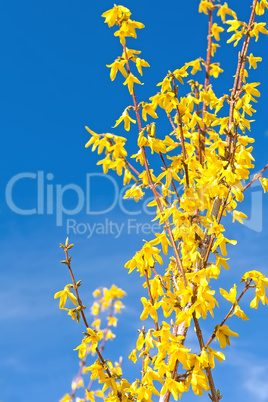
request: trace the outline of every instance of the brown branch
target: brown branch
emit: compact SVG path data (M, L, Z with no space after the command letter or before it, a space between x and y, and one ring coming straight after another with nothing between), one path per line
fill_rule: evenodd
M209 10L208 37L208 43L206 61L206 73L205 77L204 90L207 91L209 86L210 70L211 59L212 37L212 32L213 14L213 10L211 7ZM205 151L206 131L206 126L205 128L200 130L199 143L199 157L201 165L203 166L204 160ZM204 100L203 105L203 112L202 114L204 118L204 114L207 110L207 106Z
M72 280L73 284L73 288L75 292L77 300L81 310L80 309L81 313L86 328L89 328L84 312L84 307L81 300L79 296L78 289L74 276L71 266L71 259L68 255L68 251L70 248L70 246L68 246L68 238L64 247L63 245L62 247L64 250L66 258L66 263L68 267ZM109 378L113 377L112 376L109 369L106 365L105 361L98 347L96 347L96 351L100 361L103 365L105 368L106 366L105 370Z
M160 280L160 282L162 286L165 290L166 291L168 290L165 284L164 283L164 282L161 276L156 272L155 267L151 267L153 272L154 272L155 276L158 276Z
M242 49L239 55L237 68L233 87L231 95L230 107L229 116L229 130L233 122L233 114L235 105L237 101L237 97L240 95L243 79L246 57L249 45L250 39L250 31L252 28L255 16L255 11L257 0L253 0L252 10L248 25L247 26L247 32L245 36L245 39L243 44ZM231 136L227 134L227 146L226 151L227 149L226 156L228 157L230 152L231 144Z
M212 396L212 401L215 402L219 402L219 400L215 386L210 366L206 366L205 369L207 376L211 392ZM193 312L193 318L195 326L197 336L199 344L201 351L205 348L202 332L197 318L195 312Z
M182 148L183 158L183 162L186 178L186 187L189 187L189 178L188 167L185 161L187 158L188 157L185 145L183 130L182 120L180 112L178 105L176 108L177 112L178 124L179 124L180 136ZM178 100L178 96L176 87L175 82L175 78L173 74L171 74L172 78L173 86L173 91L175 95L175 96ZM168 115L168 116L172 124L173 130L174 128L177 133L177 130L174 125L172 120L169 114Z
M262 174L268 167L268 164L266 164L264 168L257 174L254 177L243 189L242 192L243 192L255 182Z
M141 174L128 162L125 158L125 162L128 167L133 170L136 175L138 176Z
M149 296L151 304L152 304L153 307L154 305L154 300L152 296L149 282L148 275L147 271L145 269L144 273ZM155 327L157 332L158 331L159 331L158 321L154 321ZM158 336L158 341L161 342L161 338L159 337Z
M247 290L251 287L250 285L252 281L252 279L249 280L249 281L245 283L245 287L236 301L232 306L231 308L225 317L220 324L217 325L214 329L213 333L208 341L205 346L205 348L207 348L211 342L215 339L216 335L216 328L218 328L224 325L224 324L235 308L235 307L241 299Z
M213 14L213 9L211 8L209 8L209 14L208 33L208 43L206 61L206 70L205 83L204 88L206 92L208 90L210 74L211 55L212 41L212 34ZM206 110L206 105L204 104L203 110Z
M222 204L222 208L218 217L217 223L219 224L221 220L223 213L226 207L229 205L230 201L228 203L229 194L230 196L231 187L229 187L228 193L223 205ZM209 244L206 255L203 262L203 267L205 267L207 263L212 246L215 239L215 234L211 235L211 236ZM242 192L243 192L253 184L263 173L268 167L268 164L266 164L264 168L257 174L254 177L243 189ZM233 201L235 199L235 195L233 195L232 198Z
M142 378L144 377L145 373L145 353L143 354L142 363ZM145 327L143 325L142 331L143 337L145 340ZM144 341L143 348L143 352L145 352L145 343Z
M210 238L209 244L207 249L205 257L203 261L203 267L204 269L207 263L212 246L215 238L215 236L213 233ZM223 213L225 209L228 204L227 202L230 194L231 188L230 186L226 197L226 198L224 202L217 218L217 223L219 224L223 215Z
M145 149L143 145L141 148L144 162L145 168L147 175L149 186L153 194L157 204L159 210L162 216L164 216L164 211L160 200L159 195L156 190L151 175ZM178 264L184 282L185 288L187 285L187 281L180 256L176 245L170 224L168 219L165 219L165 229L167 232L171 242L177 264ZM142 127L140 114L135 92L133 88L132 98L133 98L134 109L136 116L138 124L139 134L142 130ZM124 44L123 47L126 61L127 71L129 75L130 73L129 59L127 55L126 47Z
M183 141L182 151L183 149L183 163L186 179L186 187L189 187L189 182L188 167L186 163L185 164L185 159L187 159L187 154L185 149L185 145ZM170 115L170 114L167 113L167 115L173 129L177 134L178 137L179 135L181 139L181 143L182 143L183 133L182 129L180 129L181 133L179 134Z
M177 197L178 201L180 201L180 197L179 195L173 179L172 178L171 183ZM166 171L167 169L168 171L168 168L164 159L162 152L159 152L159 154L164 165Z

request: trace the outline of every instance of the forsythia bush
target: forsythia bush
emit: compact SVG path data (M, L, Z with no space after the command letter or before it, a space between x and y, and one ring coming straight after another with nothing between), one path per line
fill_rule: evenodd
M60 300L60 308L66 310L73 319L82 319L86 327L81 344L76 348L81 362L79 371L72 384L72 391L64 396L61 401L94 401L97 396L107 402L148 401L160 399L161 402L168 402L171 394L176 400L191 389L196 396L208 391L209 398L215 402L222 398L212 378L216 359L221 362L226 358L221 350L230 344L230 338L239 336L229 328L230 317L235 315L244 320L248 319L238 302L250 288L254 293L249 307L257 308L259 303L268 304L266 293L268 279L259 271L250 271L245 273L239 286L235 285L230 289L220 289L221 295L230 302L230 309L220 323L215 323L215 328L208 340L204 338L200 323L218 304L210 279L218 279L222 268L229 270L226 245L237 243L225 237L222 221L227 214L232 213L233 219L242 223L247 216L237 209L244 196L244 192L255 180L260 179L264 191L268 191L268 179L261 177L268 165L244 187L241 181L248 180L250 171L253 167L252 146L254 139L247 135L251 127L250 118L255 111L252 106L260 95L257 82L248 81L249 69L255 69L262 59L249 52L250 41L258 41L260 34L268 34L264 23L255 20L268 9L268 0L253 1L248 23L239 20L236 13L218 0L200 1L199 12L208 15L209 27L206 61L200 58L186 63L166 75L158 85L158 92L149 98L149 102L136 100L135 87L141 84L142 69L150 65L140 57L141 51L127 48L127 37L137 37L136 30L145 27L142 23L131 19L131 12L124 6L116 6L102 14L109 27L116 27L115 35L122 45L122 53L109 65L111 81L120 73L125 79L124 84L132 98L132 104L126 107L114 126L124 123L124 130L129 131L132 124L137 124L137 152L129 158L126 148L127 139L110 133L98 134L86 127L91 136L86 146L105 154L98 163L106 174L111 169L124 176L123 184L133 184L125 193L125 198L133 198L138 202L146 192L152 192L154 200L148 205L156 210L155 218L164 229L152 239L145 241L142 247L125 266L131 272L135 270L144 278L145 295L141 299L143 310L140 319L146 323L141 329L134 349L129 357L134 363L141 358L142 370L140 378L131 383L123 376L121 362L113 363L102 353L106 340L115 338L111 328L116 326L116 314L121 311L124 292L113 285L111 289L101 288L94 292L95 301L92 307L94 322L89 326L78 291L81 282L75 282L69 251L73 245L61 245L65 253L65 263L70 271L72 282L54 296ZM210 76L217 78L223 71L214 59L224 27L231 33L227 43L240 46L237 68L230 94L216 95L210 82ZM194 326L200 349L199 353L193 353L184 344L190 324ZM157 131L157 118L161 108L170 124L170 132L164 134ZM194 80L194 75L199 71L204 71L204 84ZM108 321L105 329L101 329L101 317L106 310ZM159 164L150 163L149 153L159 155ZM85 387L84 400L76 396L76 389ZM67 298L75 305L71 310L65 307ZM163 264L162 255L169 256L169 264ZM91 375L89 384L84 385L85 374ZM88 355L95 356L90 365L86 364ZM179 195L177 185L184 186ZM130 161L131 157L136 161L135 168ZM100 385L93 388L95 379ZM148 114L152 123L147 122ZM183 91L182 84L188 88Z

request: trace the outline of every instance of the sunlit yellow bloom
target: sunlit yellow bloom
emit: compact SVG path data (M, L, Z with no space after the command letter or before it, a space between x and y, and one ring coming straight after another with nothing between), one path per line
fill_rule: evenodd
M234 240L229 240L223 237L225 236L221 235L216 239L216 240L212 249L213 253L215 251L218 246L220 246L221 251L223 256L226 256L227 254L226 247L226 243L229 243L234 245L238 242Z
M231 37L227 42L227 43L231 43L231 42L235 41L234 43L234 47L237 46L238 43L243 36L243 32L242 31L240 32L237 31L236 33L231 36Z
M59 308L62 309L64 308L67 300L67 297L71 300L74 305L76 306L78 305L77 300L77 298L70 292L70 288L73 287L73 286L69 284L64 287L64 290L58 292L54 295L54 299L55 299L60 297Z
M143 75L142 68L143 67L150 67L150 65L143 59L141 59L137 57L135 61L136 65L137 68L140 74Z
M147 114L148 114L155 119L158 118L157 114L156 114L154 105L151 102L151 104L144 102L142 102L142 117L144 121L147 121Z
M143 304L144 309L140 317L141 320L145 320L148 316L149 314L156 323L158 319L156 308L154 304L153 306L150 301L146 301L148 300L144 297L142 297L141 300Z
M237 31L241 26L246 27L246 23L239 21L236 19L232 20L228 20L225 22L231 26L228 28L227 32L236 31Z
M116 327L117 325L117 318L115 317L110 316L106 319L108 319L108 324L109 326L113 326Z
M223 5L218 9L217 16L220 16L222 20L223 23L225 23L225 18L226 14L230 15L235 19L237 19L236 13L232 10L229 7L228 9L228 5L225 1L224 5Z
M251 53L249 57L248 56L249 68L253 67L255 70L257 67L257 62L261 62L262 60L262 58L260 57L254 57L252 53Z
M249 320L249 319L246 315L241 309L238 305L236 305L234 311L232 315L235 315L243 319L244 320Z
M92 306L91 309L91 313L96 316L97 315L98 315L100 310L100 306L99 303L95 302Z
M77 377L72 381L71 386L72 390L74 391L79 388L82 387L84 387L84 382L82 377Z
M208 14L208 9L212 9L213 7L213 3L209 1L202 0L199 5L199 13L204 12L202 13Z
M230 341L229 336L237 337L240 336L236 333L230 330L228 326L226 325L222 325L224 326L219 326L219 327L216 332L216 338L219 340L221 349L226 347L226 343L229 347L230 345Z
M128 358L134 362L135 364L137 360L137 358L136 354L137 350L135 348L131 353Z
M260 177L259 179L261 183L264 190L264 192L268 192L268 179L266 178Z
M225 29L217 25L217 23L213 23L212 28L212 34L217 41L221 40L220 39L220 35L219 37L220 32L223 32L224 30Z
M126 7L120 6L114 6L113 8L103 13L102 16L103 17L105 18L105 23L107 23L109 27L112 27L117 21L119 19L123 17L128 18L130 17L131 13Z
M215 357L221 362L226 359L223 353L215 350L209 347L206 349L208 350L209 358L209 364L212 369L215 367L214 357Z
M132 119L129 115L126 109L125 110L121 116L116 122L116 124L112 127L114 128L118 126L123 120L124 122L124 127L126 131L129 131L130 129L130 122L134 123L135 125L136 121L137 120Z
M197 71L201 71L202 69L200 65L201 60L200 59L196 59L196 60L189 62L185 65L188 67L188 66L192 66L191 74L193 75L196 74Z
M106 66L110 68L111 68L110 75L111 81L113 81L116 77L118 70L119 70L124 77L127 78L127 72L124 67L124 65L126 62L126 60L115 60L115 62L109 65Z
M133 94L133 87L134 83L139 83L137 84L144 85L131 73L130 73L127 78L123 84L124 85L128 85L128 88L131 95Z
M203 392L203 390L208 391L210 388L207 382L208 382L208 380L206 374L201 370L194 371L196 370L194 370L192 374L189 379L190 379L193 391L196 395L202 396Z
M216 43L212 42L211 47L211 52L212 58L214 56L218 47L219 47L221 46Z
M132 37L136 38L137 37L135 29L139 29L144 28L144 25L142 23L128 19L129 20L123 20L121 24L120 29L114 33L115 36L119 36L120 40L120 42L122 45L123 47L125 44L125 37Z
M264 13L265 8L268 8L268 4L267 0L259 0L261 1L257 2L255 11L257 15L263 15Z
M252 30L250 32L250 36L255 36L255 41L257 41L259 37L259 33L268 34L268 32L266 28L263 27L266 26L266 23L254 23Z
M170 391L173 396L175 400L178 400L178 396L179 396L183 393L185 388L182 382L178 382L174 380L171 378L166 378L165 381L164 386L163 386L161 391L161 395L164 395L166 391Z
M65 394L64 397L59 401L62 402L72 402L73 400L72 396L71 398L69 394Z
M244 87L243 87L246 92L250 97L252 99L253 99L252 97L254 96L258 97L260 96L260 92L256 89L256 86L258 86L261 84L256 82L257 83L249 83L244 85Z
M229 293L225 290L221 288L220 287L220 292L223 297L227 300L231 302L233 305L236 302L237 288L236 284L234 284L233 288L230 289Z
M213 76L214 78L218 78L219 74L219 73L223 72L223 69L220 68L218 63L214 63L210 65L210 70L209 74Z
M86 388L85 392L86 390L86 396L87 400L89 400L91 402L95 402L94 396L94 392L90 391L89 392Z
M235 210L233 212L233 223L236 220L243 224L243 220L241 219L247 219L247 215L246 215L243 213L239 211Z
M92 343L92 352L94 353L98 345L98 343L102 338L102 334L101 332L97 332L91 329L92 328L87 328L87 335L85 339L84 339L86 343Z

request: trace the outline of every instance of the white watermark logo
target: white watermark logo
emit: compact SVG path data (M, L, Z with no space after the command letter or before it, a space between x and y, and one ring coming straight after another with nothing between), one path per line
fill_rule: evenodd
M148 215L153 216L155 213L154 208L148 208L147 205L154 198L150 197L144 198L135 204L134 200L124 199L125 191L132 185L124 186L122 189L112 176L99 173L87 173L85 177L84 187L74 183L64 185L56 183L53 173L46 173L42 171L37 172L25 172L19 173L10 178L6 184L5 193L5 199L7 207L16 214L25 216L38 215L50 215L55 216L56 226L60 227L66 224L67 234L78 234L87 236L89 238L95 234L108 234L118 238L124 233L129 234L134 233L138 234L141 233L145 234L154 233L161 228L158 224L138 222L137 218L133 219L133 216L137 216ZM262 212L263 192L258 180L252 184L250 192L250 211L249 218L244 221L245 226L257 232L262 232ZM106 199L107 204L104 208L92 203L96 190L97 186L109 189ZM22 206L20 198L18 188L23 188L30 185L31 191L31 199L34 205ZM119 208L123 215L127 215L127 219L120 224L107 218L107 214L113 211L115 208ZM82 212L87 215L99 219L94 222L79 222L76 216ZM182 192L182 187L179 186L177 191ZM69 200L72 200L71 206Z

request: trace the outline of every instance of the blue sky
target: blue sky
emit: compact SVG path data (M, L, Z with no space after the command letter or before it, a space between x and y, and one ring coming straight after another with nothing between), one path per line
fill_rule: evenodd
M58 309L58 302L53 299L54 294L71 281L65 268L59 263L63 256L58 246L69 235L75 246L72 253L75 277L82 280L81 298L88 307L92 301L92 291L99 286L109 287L114 283L126 290L125 308L116 331L118 338L107 349L106 354L117 360L119 355L127 356L135 343L141 310L140 298L143 294L139 277L134 273L129 276L123 266L141 245L144 234L127 233L128 220L133 218L132 224L149 221L152 217L139 210L140 206L125 202L121 205L115 195L122 190L122 179L111 174L110 179L95 175L102 171L96 164L98 157L83 146L89 138L85 124L97 132L109 132L124 109L131 101L121 78L111 83L107 66L122 52L118 40L102 21L101 14L114 5L111 1L55 1L11 0L0 4L1 77L0 81L1 133L0 218L1 222L0 245L1 270L0 293L1 308L0 398L1 402L58 401L64 393L70 391L70 383L78 368L77 353L72 351L81 341L82 324L78 325ZM123 4L132 10L134 19L145 23L145 29L138 32L138 39L129 41L131 48L142 50L142 55L152 66L144 71L143 86L137 90L138 100L146 100L157 91L156 85L167 73L200 56L205 58L207 23L206 17L197 13L198 2L128 0ZM267 307L261 306L256 312L247 308L251 299L246 296L241 305L251 320L244 323L235 318L228 325L241 335L226 352L226 361L215 370L216 384L229 402L238 400L263 402L268 401ZM253 218L243 226L231 223L227 218L228 238L238 240L238 247L229 248L230 270L223 273L221 286L227 288L238 282L245 271L255 269L267 274L268 200L256 185L246 196L241 210ZM262 34L258 43L253 43L249 51L264 58L257 71L250 71L250 81L261 81L261 97L257 107L256 122L252 126L252 134L256 140L253 154L256 160L255 173L267 163L268 129L267 117L268 89L268 38ZM229 45L218 52L214 61L220 61L224 71L223 82L212 80L216 93L226 92L231 88L235 71L237 49ZM87 228L96 229L97 224L106 221L123 225L122 235L82 232ZM250 0L233 0L228 3L238 14L239 19L248 19ZM62 220L56 210L56 200L69 186L76 189L62 196L65 209L78 209L69 215L63 214ZM139 371L125 358L123 366L127 377L133 380ZM8 195L11 188L13 202L18 208L40 212L21 216L14 211ZM136 131L129 132L130 154L135 152ZM215 315L220 321L229 307L221 298L221 308ZM209 322L204 330L208 337L213 327L213 323ZM86 195L88 211L82 201L82 194ZM52 196L49 206L45 198L50 191ZM126 135L120 127L114 131L119 135ZM122 208L126 208L133 213L128 215ZM192 396L188 394L183 400L191 400ZM194 342L193 332L189 342ZM262 18L267 23L267 15Z

